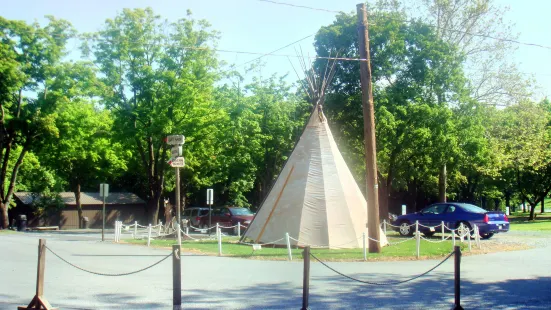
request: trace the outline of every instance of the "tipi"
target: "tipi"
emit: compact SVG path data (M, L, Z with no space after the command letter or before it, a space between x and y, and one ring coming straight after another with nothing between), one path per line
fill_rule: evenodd
M286 241L281 239L288 233L291 238L291 244L301 246L313 246L335 248L362 248L362 234L367 232L367 203L338 149L325 118L322 108L327 79L333 75L334 64L327 76L327 69L322 83L316 83L312 69L307 76L310 90L315 90L315 86L321 84L321 89L316 92L310 92L310 98L316 101L314 109L298 142L270 191L244 235L242 239L250 239L256 243L272 243L284 245ZM380 237L383 246L388 243L385 235L381 230Z

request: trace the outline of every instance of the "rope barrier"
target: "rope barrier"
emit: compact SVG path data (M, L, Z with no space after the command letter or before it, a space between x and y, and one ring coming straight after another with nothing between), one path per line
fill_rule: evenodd
M427 241L427 242L436 243L440 243L445 241L451 238L451 236L449 236L443 239L444 240L434 241L429 239L422 236L421 235L421 239L423 239Z
M69 262L60 256L51 249L50 248L46 246L47 249L53 254L61 260L71 266L88 273L103 276L124 276L138 273L144 271L153 267L159 264L168 258L172 256L172 253L168 254L168 255L157 262L149 266L135 271L124 273L113 274L101 273L88 270L75 265Z
M451 252L450 254L439 263L435 266L427 271L419 275L412 277L412 278L401 281L387 282L371 282L358 279L351 277L340 272L329 266L314 255L314 254L310 253L311 256L323 265L334 272L344 277L354 281L370 285L396 285L412 281L421 277L429 273L437 268L445 262L452 256L454 255L454 252Z

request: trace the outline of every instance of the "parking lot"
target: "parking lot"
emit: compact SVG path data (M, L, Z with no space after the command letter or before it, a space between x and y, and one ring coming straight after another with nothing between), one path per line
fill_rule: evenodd
M184 309L297 309L301 307L302 287L302 261L266 261L198 255L185 252L182 262L182 300ZM8 234L0 235L0 246L3 250L0 255L0 309L11 309L28 303L35 293L37 247L39 238L46 238L48 247L67 260L83 268L104 273L119 273L133 271L155 263L170 253L168 249L158 249L126 244L111 243L112 234L107 235L109 241L101 242L101 234L44 232ZM488 242L523 242L536 247L525 251L513 251L462 257L462 305L466 309L549 309L551 302L551 268L549 234L509 232ZM64 309L112 309L125 307L131 309L168 309L172 307L172 267L169 259L146 271L124 277L107 277L87 274L67 264L48 252L46 261L45 296L52 305ZM449 309L453 304L453 260L449 260L433 272L415 281L395 286L375 286L356 283L336 274L318 263L311 263L310 305L313 309ZM422 273L437 264L438 260L413 260L396 262L362 262L328 263L334 268L348 275L365 280L381 282L400 280Z

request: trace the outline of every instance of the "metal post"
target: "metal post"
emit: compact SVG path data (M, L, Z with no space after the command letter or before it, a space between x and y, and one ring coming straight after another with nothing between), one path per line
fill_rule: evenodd
M443 220L441 224L442 228L441 226L442 236L442 241L444 241L445 237L445 224Z
M175 191L176 200L177 216L178 230L177 232L178 236L179 244L181 247L181 233L180 228L181 224L180 199L180 176L179 169L177 166L175 169L176 184Z
M210 229L212 226L211 218L212 208L212 204L209 204L209 217L208 232L209 236L211 235L210 230Z
M239 221L237 224L237 231L238 237L241 237L241 228L240 230L241 225Z
M366 240L366 233L364 232L362 233L363 243L363 251L364 261L367 261L367 257Z
M454 276L455 300L455 305L454 310L463 310L463 309L460 304L460 271L461 255L461 251L459 246L455 246L454 249L454 272L455 278Z
M104 237L105 221L105 193L103 193L103 200L102 217L102 241L104 241Z
M181 308L181 250L181 245L172 245L173 263L173 310L180 310Z
M285 234L285 235L287 247L288 252L288 256L289 260L292 260L292 254L290 241L290 237L288 233Z
M416 223L416 233L415 231L416 237L416 249L417 253L416 254L418 260L420 257L420 239L419 224L417 220Z
M217 228L218 244L219 256L222 256L222 249L221 234L221 230L218 225L218 222L217 224Z
M309 300L308 302L309 294L309 288L310 266L310 246L307 246L304 248L303 255L304 266L303 271L303 301L301 310L307 310L308 308Z

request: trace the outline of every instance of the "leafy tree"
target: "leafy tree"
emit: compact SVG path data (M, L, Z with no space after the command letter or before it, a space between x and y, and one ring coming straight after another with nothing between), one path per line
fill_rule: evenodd
M64 63L55 69L55 79L50 84L49 99L57 102L57 113L56 126L59 130L59 137L52 140L48 148L41 153L42 162L48 164L57 174L67 182L69 187L75 193L79 222L82 223L81 191L83 187L90 189L105 180L114 177L121 171L127 169L121 145L112 141L112 121L109 111L96 108L92 99L98 91L99 83L96 79L94 71L89 63Z
M173 23L164 21L149 8L147 9L126 9L113 19L108 19L101 31L87 36L88 40L83 47L84 55L94 55L94 61L99 68L101 81L106 85L106 91L101 95L106 107L113 112L115 130L120 134L119 139L127 147L134 149L147 183L145 194L148 204L147 210L150 222L156 222L163 192L168 156L168 147L163 141L165 136L172 134L185 134L187 138L186 143L186 169L193 170L202 163L188 151L188 147L198 144L201 137L212 123L209 115L217 115L212 107L212 96L213 84L217 77L215 70L217 66L217 59L209 46L215 43L218 34L210 30L209 25L206 21L195 21L188 10L188 16Z
M546 113L544 104L537 104L530 102L522 102L517 105L511 106L499 112L491 133L498 143L503 153L503 167L508 175L513 175L517 185L517 189L522 199L527 201L531 206L530 219L534 219L534 212L537 204L544 200L551 189L551 155L549 129L550 114Z
M43 28L37 23L30 25L20 21L12 21L0 17L0 39L2 43L0 47L0 72L0 113L0 150L2 155L1 162L0 181L1 185L0 200L1 227L8 228L8 208L17 184L18 173L26 155L33 150L39 150L43 145L45 138L59 134L55 125L55 102L47 98L48 88L46 80L50 73L59 63L61 58L64 54L66 42L74 33L70 24L66 21L49 16L47 25ZM12 167L9 162L15 162Z

